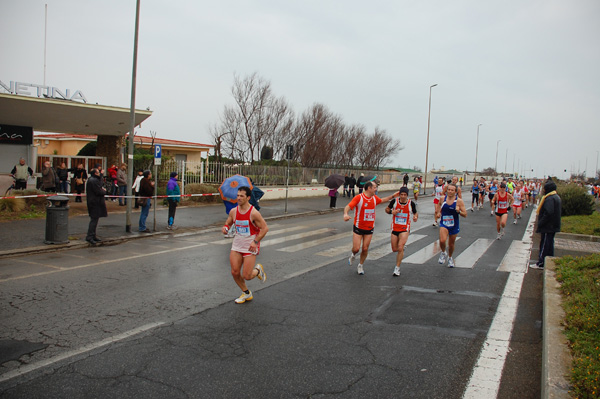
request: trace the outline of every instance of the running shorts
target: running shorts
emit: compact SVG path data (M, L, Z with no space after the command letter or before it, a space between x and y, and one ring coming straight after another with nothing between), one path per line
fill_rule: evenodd
M362 235L372 235L374 230L374 229L369 230L359 229L358 227L354 226L353 227L353 231L355 234Z
M479 194L473 193L472 196L472 202L478 202L479 196Z
M402 230L404 231L393 231L390 233L396 236L398 236L402 233L407 233L410 231L406 230Z

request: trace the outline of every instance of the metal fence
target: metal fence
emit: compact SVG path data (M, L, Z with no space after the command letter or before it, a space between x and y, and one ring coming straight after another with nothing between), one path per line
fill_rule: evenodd
M204 184L219 184L227 177L238 174L248 177L258 186L279 186L286 185L286 178L288 174L288 168L283 166L250 165L246 164L229 164L209 162L190 162L170 160L162 163L158 168L158 180L168 180L171 172L176 171L179 175L179 179L185 184L199 183ZM314 184L323 185L326 178L331 174L354 175L357 179L362 172L366 176L376 176L381 184L388 184L401 183L403 175L399 172L387 171L359 170L344 168L313 168L291 167L289 171L289 185L309 185Z

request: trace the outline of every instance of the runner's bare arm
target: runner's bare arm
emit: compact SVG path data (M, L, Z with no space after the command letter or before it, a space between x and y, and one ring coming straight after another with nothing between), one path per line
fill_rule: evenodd
M463 200L459 198L458 200L457 198L457 204L456 208L460 216L465 217L466 219L467 215L466 208Z
M399 197L399 190L391 195L383 198L381 198L381 203L388 202L393 198Z
M260 230L255 239L255 240L260 242L266 235L268 232L268 227L264 219L260 213L260 212L255 209L252 210L251 219L252 221Z
M351 209L347 204L344 208L344 214L343 218L345 222L346 221L350 220L350 216L348 214Z
M232 225L234 220L233 213L234 211L235 213L236 208L230 210L229 215L226 221L224 227L223 225L222 232L223 234L227 234L227 231Z

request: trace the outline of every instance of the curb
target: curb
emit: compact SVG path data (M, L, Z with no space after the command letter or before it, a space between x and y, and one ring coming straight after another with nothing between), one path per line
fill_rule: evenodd
M567 339L564 332L563 322L565 318L565 313L562 307L562 298L559 289L560 285L556 280L556 265L553 257L546 257L545 262L543 298L543 336L542 359L542 398L559 398L570 399L569 391L570 387L569 378L572 361Z
M597 236L580 234L566 233L560 232L555 235L555 238L559 238L569 240L583 241L590 242L600 242L600 236Z

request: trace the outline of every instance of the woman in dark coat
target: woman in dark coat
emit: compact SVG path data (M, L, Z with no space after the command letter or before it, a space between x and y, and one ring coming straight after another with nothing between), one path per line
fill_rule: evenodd
M74 202L82 202L81 195L85 190L85 184L88 177L87 173L83 167L83 164L79 164L76 168L69 169L69 171L73 173L73 180L71 186L75 188L70 192L76 191L77 195Z
M86 239L90 244L94 245L101 240L96 235L96 230L99 218L102 217L107 217L107 210L104 197L106 193L106 190L103 186L101 178L101 173L98 169L94 168L90 171L91 174L86 186L87 195L86 199L87 201L88 213L90 217L90 222Z

